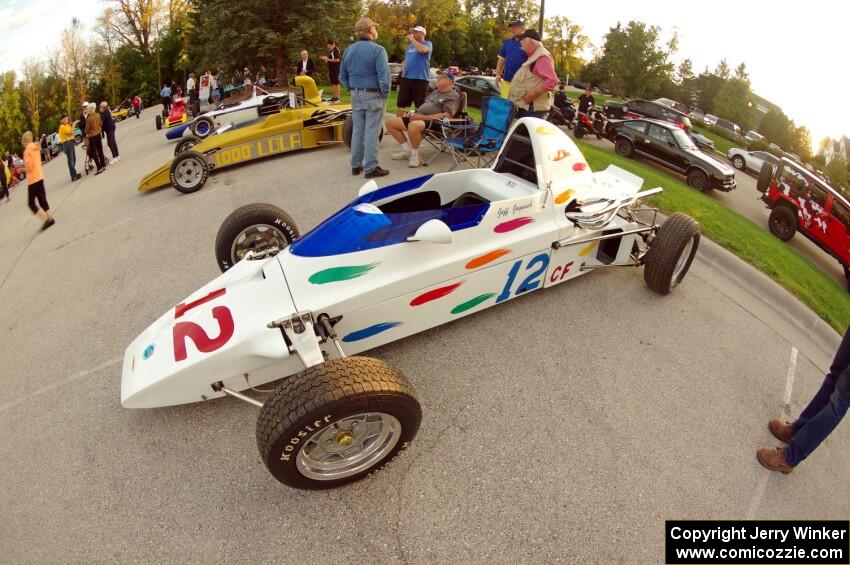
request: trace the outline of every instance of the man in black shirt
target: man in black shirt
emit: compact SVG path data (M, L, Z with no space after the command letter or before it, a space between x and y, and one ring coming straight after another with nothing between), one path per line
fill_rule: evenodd
M578 111L586 114L595 104L595 100L591 93L591 88L588 86L585 90L584 94L579 97L579 104Z
M329 52L327 56L321 56L321 59L328 64L329 76L333 94L332 103L336 103L340 101L340 86L339 75L341 59L341 54L333 39L326 40L326 46Z

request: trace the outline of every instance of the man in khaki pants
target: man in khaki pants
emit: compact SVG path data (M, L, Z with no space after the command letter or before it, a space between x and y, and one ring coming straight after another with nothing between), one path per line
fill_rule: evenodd
M517 118L531 116L543 118L547 114L552 103L552 92L559 83L551 53L543 47L540 37L536 30L528 29L522 35L521 45L528 57L527 61L520 66L510 83L510 88L508 97L517 107Z

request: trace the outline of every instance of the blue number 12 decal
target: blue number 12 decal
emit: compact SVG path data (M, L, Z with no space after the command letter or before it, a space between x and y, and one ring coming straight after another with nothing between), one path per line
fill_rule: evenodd
M549 255L544 253L533 257L528 263L525 268L526 271L532 271L522 282L516 291L515 295L536 289L540 284L540 280L541 276L545 271L549 263ZM496 298L496 303L509 299L513 293L513 286L516 278L522 266L523 260L516 261L510 271L504 288L500 295ZM536 268L533 266L540 265Z

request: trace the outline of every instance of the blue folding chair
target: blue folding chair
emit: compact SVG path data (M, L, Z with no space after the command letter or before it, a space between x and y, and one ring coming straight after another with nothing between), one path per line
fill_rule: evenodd
M440 152L446 152L451 156L455 163L449 170L453 170L464 162L468 163L473 169L488 165L498 153L507 135L508 130L515 117L515 105L507 99L493 96L483 98L481 108L482 120L480 124L456 125L446 122L441 123L442 133L440 140ZM438 155L438 152L429 162ZM477 161L473 162L474 157Z

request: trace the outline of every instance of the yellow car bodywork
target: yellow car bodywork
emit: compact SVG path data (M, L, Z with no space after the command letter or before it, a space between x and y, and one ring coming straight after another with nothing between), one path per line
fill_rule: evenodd
M211 171L261 158L301 149L313 148L343 142L343 125L350 112L350 104L323 104L314 82L310 77L297 76L295 82L304 89L304 98L308 104L295 108L287 108L269 116L257 123L212 135L193 146L191 150L204 156L208 169ZM174 158L140 180L138 191L143 192L171 184L170 173Z
M122 108L111 111L113 119L116 121L120 121L126 119L129 114L129 108Z

